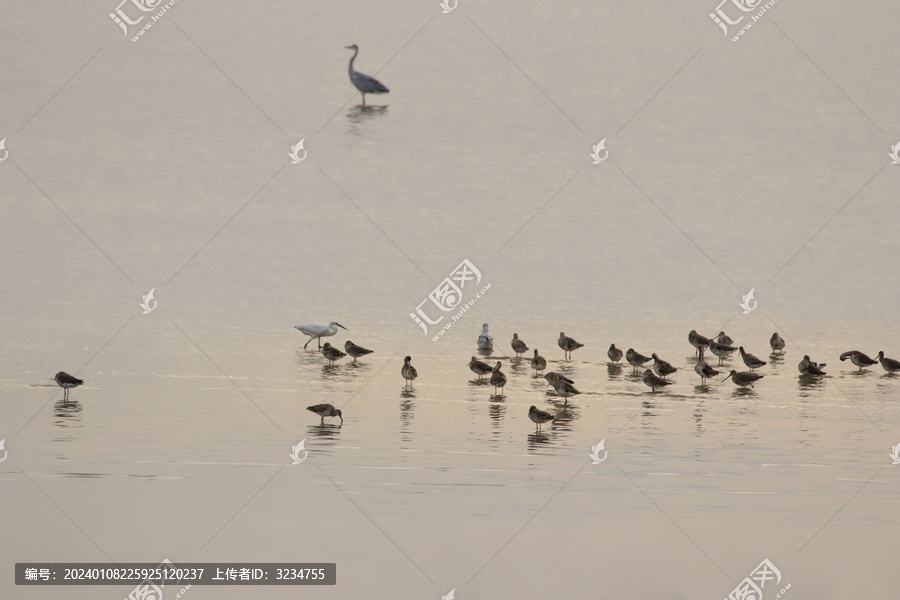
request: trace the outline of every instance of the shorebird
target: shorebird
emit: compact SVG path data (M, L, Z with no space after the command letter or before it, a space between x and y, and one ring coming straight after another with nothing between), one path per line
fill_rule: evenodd
M531 367L537 372L543 372L546 367L546 359L540 356L536 348L534 351L534 356L531 363Z
M583 347L584 345L565 335L564 332L560 332L560 336L558 342L559 347L564 350L565 359L571 359L571 352L576 349Z
M827 374L821 369L826 366L825 363L816 363L811 361L808 355L804 355L803 359L798 365L799 372L803 375L814 375L818 376Z
M545 374L544 377L548 384L556 386L552 382L555 380L560 380L566 382L570 384L574 384L574 381L558 373L552 371Z
M324 417L336 417L340 418L342 426L343 421L342 416L342 412L340 409L336 409L332 404L323 403L323 404L308 406L307 409L321 417L321 421L320 424L324 425Z
M404 359L404 364L401 370L401 374L406 381L407 385L411 385L412 381L417 378L417 372L415 368L411 364L411 357L407 355Z
M559 374L553 373L553 377L548 381L548 385L552 386L556 390L557 394L565 399L564 404L567 404L568 397L570 397L581 394L581 392L575 388L571 381L565 380Z
M720 344L716 340L711 340L708 347L711 352L719 358L719 362L718 365L722 365L724 358L731 356L729 355L738 349L736 347Z
M844 353L839 357L842 362L849 358L853 364L859 367L859 371L862 371L863 367L871 366L878 363L877 362L861 352L853 350Z
M732 370L728 376L722 382L730 378L737 385L743 387L753 387L753 383L764 377L764 375L753 372L737 372L736 370Z
M772 348L773 353L783 353L784 349L786 345L785 340L776 332L770 337L770 344Z
M651 388L651 392L653 393L657 387L662 388L672 384L673 382L657 377L650 369L646 369L643 374L641 379L644 384Z
M477 359L475 356L472 356L469 364L468 365L472 372L478 375L478 379L482 379L484 375L493 371L492 367L486 363Z
M344 48L354 50L354 54L351 58L348 66L350 80L362 95L362 106L365 107L365 95L368 93L378 94L385 93L389 93L389 89L373 77L364 74L354 70L353 66L355 59L358 55L359 49L355 43Z
M760 368L768 363L756 357L752 354L744 352L743 346L739 347L739 351L744 363L752 371L757 368Z
M634 373L636 374L639 367L650 360L652 359L640 354L631 348L629 348L625 354L625 358L628 363L634 367Z
M491 385L494 386L494 392L497 396L497 388L501 389L501 395L507 381L507 378L505 374L501 372L502 363L498 360L495 366L494 366L490 380Z
M320 350L322 346L320 340L321 337L327 337L335 335L338 327L347 329L334 320L327 324L323 323L306 323L296 324L294 327L306 335L311 337L304 346L304 350L313 339L319 340L318 345Z
M669 363L659 358L656 353L652 353L652 357L654 361L653 370L659 376L664 378L671 374L675 373L678 369L674 367Z
M528 416L536 425L536 432L539 431L542 424L553 420L554 418L551 413L538 409L533 405L529 408Z
M884 351L879 351L878 355L878 359L885 371L892 373L900 371L900 361L893 359L884 357Z
M615 347L615 344L611 344L608 350L607 354L610 360L614 363L618 363L623 358L624 354L622 350Z
M694 345L699 357L699 354L702 348L705 348L709 345L710 339L705 337L701 335L695 330L691 330L688 336L688 340L693 347Z
M724 331L720 331L716 336L716 340L718 344L729 346L733 345L734 341L730 336L726 335Z
M56 381L57 384L64 389L64 401L68 401L68 393L69 389L80 386L84 383L84 380L75 377L65 372L60 371L52 379Z
M482 332L479 337L477 341L477 347L482 350L492 350L493 346L493 340L492 336L488 333L488 323L483 324Z
M514 332L511 342L511 346L514 351L518 357L528 350L527 345L523 341L518 338L518 334Z
M356 359L365 355L373 352L373 351L362 347L355 344L351 341L347 340L344 346L346 353L353 357L355 362Z
M329 364L334 364L335 361L347 355L338 349L331 346L327 341L322 347L320 351L323 355L329 362Z
M705 386L707 378L718 375L719 373L705 361L703 355L705 348L699 348L699 357L697 365L695 365L694 369L701 378L701 385Z

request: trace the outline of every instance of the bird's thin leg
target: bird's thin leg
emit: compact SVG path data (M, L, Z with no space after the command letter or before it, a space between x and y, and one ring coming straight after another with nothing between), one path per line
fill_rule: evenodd
M365 101L365 95L366 94L362 93L362 106L364 107L366 106Z
M314 338L310 337L306 344L305 344L303 348L306 349L308 345L312 340Z
M321 349L321 338L319 337L315 338L317 339L318 349Z

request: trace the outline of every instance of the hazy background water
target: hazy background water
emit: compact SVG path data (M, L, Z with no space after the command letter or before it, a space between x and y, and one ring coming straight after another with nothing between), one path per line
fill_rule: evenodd
M435 2L215 3L181 0L135 44L106 15L116 6L70 2L43 9L8 4L0 21L4 99L0 125L10 157L0 166L3 324L0 339L0 434L10 455L0 466L0 597L122 598L129 587L15 588L12 565L28 561L336 561L336 587L192 587L190 598L438 598L455 588L457 598L722 598L766 556L780 568L791 598L887 598L900 581L892 565L898 532L898 483L889 448L898 443L898 379L877 366L860 374L837 357L851 348L900 358L900 330L894 317L898 290L897 173L887 154L897 138L895 36L900 9L892 3L779 2L735 44L707 17L715 2L531 4L463 1L448 15ZM686 332L722 330L763 358L773 330L790 340L785 357L771 360L755 390L740 392L729 382L699 389ZM491 289L436 343L408 315L464 257L476 264ZM558 399L525 362L508 359L513 331L584 391L540 437L526 414L530 405L559 411ZM606 348L611 344L659 354L681 368L667 392L652 395L629 371L607 368ZM376 351L356 364L328 365L292 324L333 319L348 327L330 342L352 340ZM510 383L499 399L466 368L482 323L489 322ZM392 88L363 111L345 72L352 42L362 47L355 66ZM345 408L345 425L322 427L303 407L321 401ZM799 380L796 365L805 352L828 366L829 377L814 385ZM50 377L61 369L85 378L66 406ZM565 364L556 340L561 329L586 344ZM398 371L409 353L421 376L408 391ZM595 166L587 154L604 137L610 158ZM286 154L302 137L309 157L294 166ZM294 467L288 453L303 438L311 455ZM603 438L610 458L594 466L587 454ZM138 302L153 287L159 308L144 316ZM759 308L744 316L738 302L753 287Z

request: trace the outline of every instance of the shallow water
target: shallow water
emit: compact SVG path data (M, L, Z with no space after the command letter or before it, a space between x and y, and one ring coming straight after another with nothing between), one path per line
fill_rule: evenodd
M441 597L454 588L457 598L723 598L766 557L779 567L790 598L885 598L900 582L890 563L898 534L896 468L888 454L900 440L900 379L875 366L862 372L837 357L850 348L900 358L900 329L892 315L898 289L896 168L887 156L897 129L890 49L900 8L877 2L879 19L839 4L780 3L735 44L705 16L716 7L574 3L551 8L502 2L441 13L438 3L218 4L179 3L136 44L126 40L100 9L67 9L65 21L34 21L22 8L6 9L0 77L9 91L0 125L10 157L0 166L4 320L0 330L0 436L9 455L0 466L1 597L56 598L60 588L14 588L12 563L29 561L336 562L337 587L251 588L259 598ZM709 335L722 330L768 363L753 390L720 382L741 360L730 358L707 387L700 387L687 331ZM482 279L463 288L463 301L490 283L490 289L436 342L409 315L464 258L477 267ZM629 368L608 365L608 344L659 355L680 368L667 390L652 395ZM348 328L329 340L340 348L348 338L376 352L329 366L292 324L335 319ZM583 392L564 404L508 345L514 331ZM501 360L509 381L500 397L466 367L484 321L497 341L489 360ZM345 71L351 42L362 47L355 66L392 88L363 111ZM130 587L65 587L65 598L123 598ZM344 409L344 426L319 421L303 407L324 401ZM65 404L50 377L61 369L86 379ZM248 589L193 586L189 598L246 598ZM804 353L828 365L821 381L800 378L796 366ZM526 412L531 404L558 414L538 435ZM568 362L555 343L561 330L585 344ZM420 377L408 388L399 374L404 355L411 355ZM768 355L773 330L789 340L785 355ZM302 137L308 157L294 166L286 153ZM593 165L588 152L605 137L609 158ZM292 466L290 449L303 439L309 459ZM145 315L138 303L152 287L159 306ZM603 439L607 460L592 465L591 448ZM739 302L753 288L757 308L744 315Z

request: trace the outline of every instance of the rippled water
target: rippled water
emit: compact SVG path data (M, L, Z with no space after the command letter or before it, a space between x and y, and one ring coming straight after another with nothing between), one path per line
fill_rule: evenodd
M846 349L900 358L900 331L893 314L898 290L896 168L887 156L897 129L891 62L896 6L877 2L879 18L846 6L780 2L736 44L706 17L715 4L656 5L461 3L445 15L437 3L215 4L180 2L136 44L124 39L102 6L38 24L21 7L6 10L0 78L8 91L0 126L10 157L0 167L4 318L0 338L0 435L9 457L0 466L2 597L123 598L128 587L14 588L12 563L25 561L336 562L336 588L251 588L253 598L438 597L455 588L456 598L722 598L766 557L779 567L791 598L887 598L899 582L891 563L898 533L896 468L888 454L900 440L900 377L837 360ZM486 292L436 343L409 316L463 258L477 266ZM722 329L767 363L753 390L720 382L740 358L728 360L708 387L700 387L687 331L711 335ZM628 368L608 365L608 344L661 356L679 368L667 390L653 395ZM354 341L376 352L329 366L292 324L333 319L347 326L331 342ZM508 347L514 331L583 392L566 404ZM500 397L466 368L484 321L497 342L487 361L500 360L510 381ZM392 88L362 110L345 73L351 42L361 45L356 67ZM320 422L303 408L324 401L344 409L344 426ZM50 377L61 369L86 379L65 404ZM248 589L193 586L189 598L247 598ZM800 378L796 365L804 354L828 365L823 380ZM585 344L568 362L555 343L561 330ZM531 404L558 415L538 433L526 414ZM406 354L420 373L410 388L399 375ZM789 340L785 355L768 355L773 330ZM308 157L294 166L286 154L303 137ZM604 137L609 158L593 165L588 152ZM139 299L153 287L158 307L143 315ZM309 458L292 466L290 449L303 439ZM744 315L739 301L753 288L758 306ZM601 439L609 456L598 465L588 456Z

